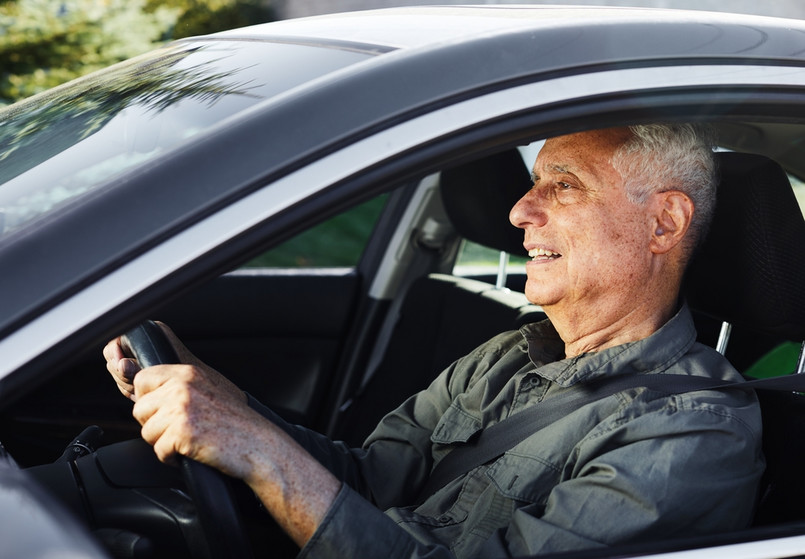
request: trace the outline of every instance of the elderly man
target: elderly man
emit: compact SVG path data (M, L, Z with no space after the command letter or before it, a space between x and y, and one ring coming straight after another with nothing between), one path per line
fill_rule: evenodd
M586 132L548 139L533 168L533 186L511 210L511 222L524 231L528 254L526 294L531 301L542 306L550 320L499 335L447 368L431 385L385 418L361 449L351 449L302 428L288 425L199 361L170 334L185 364L143 369L125 355L119 338L104 349L108 367L123 393L135 401L134 415L142 425L142 435L164 462L181 453L247 482L282 528L300 545L303 557L496 557L559 551L735 529L750 522L756 487L762 471L759 407L752 394L706 391L671 396L644 388L631 388L580 407L526 438L496 460L475 467L419 501L415 498L439 460L482 429L534 406L550 406L551 399L600 378L622 375L684 374L739 381L740 376L718 353L697 343L689 310L678 301L683 272L713 210L713 154L695 126L654 125Z

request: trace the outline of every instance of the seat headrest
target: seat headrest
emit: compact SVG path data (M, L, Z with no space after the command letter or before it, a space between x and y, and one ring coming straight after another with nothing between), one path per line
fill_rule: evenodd
M686 275L685 294L691 307L718 319L796 340L805 340L805 222L785 172L778 164L763 156L738 153L716 153L721 177L718 187L716 207L710 231L691 263Z
M440 180L440 191L446 212L453 225L462 237L481 245L515 255L527 256L523 245L523 231L512 226L508 216L512 207L531 187L530 173L518 151L514 149L486 157L443 171Z

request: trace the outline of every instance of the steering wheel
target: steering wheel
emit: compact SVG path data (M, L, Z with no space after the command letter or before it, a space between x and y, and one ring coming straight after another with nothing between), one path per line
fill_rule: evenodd
M253 557L252 549L244 527L240 520L233 493L228 480L222 473L206 465L185 457L180 460L183 479L197 508L197 512L207 543L208 559L249 559ZM146 321L127 332L124 337L135 358L143 368L159 364L174 364L179 362L176 352L161 328L152 321Z

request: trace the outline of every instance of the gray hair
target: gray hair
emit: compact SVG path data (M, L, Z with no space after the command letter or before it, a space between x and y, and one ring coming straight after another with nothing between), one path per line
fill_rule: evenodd
M628 198L637 203L644 203L650 194L667 190L678 190L684 193L694 202L694 212L689 231L689 248L691 253L707 233L715 205L717 178L716 162L713 153L713 135L709 127L696 124L648 124L628 127L633 137L616 150L611 163L623 179Z

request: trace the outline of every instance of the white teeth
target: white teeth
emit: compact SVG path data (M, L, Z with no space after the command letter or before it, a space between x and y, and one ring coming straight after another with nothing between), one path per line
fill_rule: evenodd
M562 256L558 253L553 252L542 248L534 248L536 249L531 249L528 253L531 258L546 257L550 258Z

